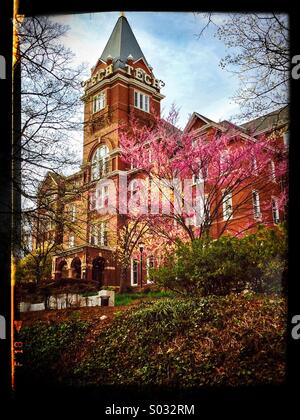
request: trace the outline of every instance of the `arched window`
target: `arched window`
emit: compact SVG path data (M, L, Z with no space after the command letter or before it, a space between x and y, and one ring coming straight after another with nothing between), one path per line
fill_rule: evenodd
M98 179L106 175L108 171L109 157L109 151L108 146L104 145L97 148L93 155L92 160L91 174L92 180Z
M75 257L72 261L71 263L72 273L72 278L81 278L81 261L79 257Z

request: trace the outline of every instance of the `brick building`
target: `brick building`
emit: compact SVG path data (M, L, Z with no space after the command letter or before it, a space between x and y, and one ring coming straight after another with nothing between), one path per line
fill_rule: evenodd
M147 124L154 114L160 115L160 103L164 97L160 92L163 82L155 77L153 70L147 61L130 27L126 17L120 16L104 49L102 54L91 71L91 77L83 83L84 93L82 97L84 104L84 132L82 166L79 171L70 176L64 177L48 173L40 188L40 201L46 201L46 211L40 211L37 227L38 232L35 247L42 240L54 241L63 247L53 256L52 275L54 279L68 277L99 281L103 285L119 285L120 269L114 252L117 239L117 232L121 225L121 217L117 214L113 216L99 213L93 204L93 194L99 179L112 179L118 187L119 175L126 172L129 178L136 176L136 170L125 166L120 157L119 137L121 126L129 122L129 117L133 112L140 122ZM286 110L280 110L240 126L240 137L255 136L276 132L276 142L287 143L288 117ZM185 129L201 133L212 130L223 131L227 122L217 123L195 112L191 117ZM140 272L138 261L133 260L127 282L133 286L138 285ZM276 224L282 218L274 203L273 213L269 215ZM101 200L105 200L108 190L103 187ZM153 264L153 260L145 261L145 266ZM55 216L49 218L49 207ZM218 230L218 222L213 229ZM145 283L147 278L145 269Z

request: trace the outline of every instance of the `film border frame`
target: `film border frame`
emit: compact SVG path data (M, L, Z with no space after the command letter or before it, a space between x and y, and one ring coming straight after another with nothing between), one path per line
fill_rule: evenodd
M290 111L291 136L290 151L290 165L289 226L293 226L289 231L289 280L287 332L287 342L288 346L287 355L287 384L273 394L271 390L261 389L245 394L243 390L235 390L237 397L222 391L225 401L236 400L239 394L248 401L263 391L271 399L276 398L277 394L283 396L285 401L292 400L297 387L292 386L299 381L299 364L297 367L297 358L300 348L300 340L293 340L290 333L292 317L299 312L299 285L295 280L292 284L291 273L296 273L297 255L296 247L299 228L297 224L297 193L299 185L297 179L297 156L299 145L296 141L296 135L298 124L296 117L297 111L297 99L300 93L300 82L291 78L290 83L291 106ZM10 367L12 360L11 350L14 342L14 323L15 317L11 317L14 302L11 293L11 281L10 252L12 243L7 239L11 237L11 220L4 210L2 216L5 220L1 224L2 237L0 250L5 263L1 265L1 274L5 280L1 287L0 314L5 315L7 336L6 340L0 340L1 348L4 352L4 359L7 363L1 365L0 377L0 383L5 390L4 396L12 397L16 395L11 390L12 371ZM199 11L199 4L191 2L182 9L167 3L157 5L153 1L147 8L139 6L129 5L130 3L114 4L115 7L108 7L102 8L90 0L84 1L84 7L76 5L70 1L65 1L58 4L45 2L20 0L18 14L27 16L48 14L86 13L123 10L132 11ZM1 179L7 182L1 182L1 200L5 207L10 209L12 197L11 170L11 161L2 158L11 154L12 138L11 134L13 105L11 91L13 84L12 73L7 71L3 96L1 92L1 103L5 108L5 118L1 122L1 132L6 133L6 141L2 143L1 168L5 169L1 173ZM12 68L12 57L9 53L13 47L13 30L11 22L14 12L13 8L16 1L6 2L4 13L0 14L2 20L1 25L0 39L4 39L1 32L5 35L4 49L1 44L0 54L5 57L7 69ZM252 1L251 5L242 5L235 1L230 1L224 6L212 5L206 1L201 3L202 11L239 11L244 12L249 11L271 11L270 6L258 1ZM297 22L296 13L290 5L283 7L282 2L277 1L272 4L272 10L290 14L291 38L290 43L291 57L300 53L300 49L296 42L296 28ZM204 401L217 398L212 389L201 393ZM187 394L185 398L199 399L199 390ZM98 400L99 394L91 392L90 397ZM171 399L176 400L175 393L166 391L166 395L172 395ZM119 388L120 395L124 400L124 390ZM135 390L128 390L129 399ZM118 399L118 390L114 400ZM111 390L107 394L107 399L110 394ZM17 101L14 96L15 106Z

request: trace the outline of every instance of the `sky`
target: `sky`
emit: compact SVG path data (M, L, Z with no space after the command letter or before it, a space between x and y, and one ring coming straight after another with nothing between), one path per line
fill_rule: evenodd
M213 29L207 30L201 38L198 35L203 25L202 17L193 13L183 12L125 12L125 15L148 62L153 68L155 77L165 82L165 87L161 89L161 93L166 97L161 101L163 113L166 115L173 103L180 109L179 118L179 125L182 129L187 124L189 117L193 112L197 112L217 122L231 117L239 111L238 107L231 99L238 87L237 77L219 67L220 59L226 55L226 51L222 42L213 36ZM86 62L87 74L88 79L91 67L95 65L105 46L121 12L103 12L74 15L55 16L53 19L70 27L63 43L75 53L75 59L77 63ZM221 14L216 19L222 19Z

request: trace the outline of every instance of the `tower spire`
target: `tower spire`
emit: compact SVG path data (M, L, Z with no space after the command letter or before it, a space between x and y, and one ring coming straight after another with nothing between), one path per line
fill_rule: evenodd
M147 61L133 33L128 21L125 17L125 12L121 11L120 14L121 15L118 19L107 43L101 55L101 60L106 61L108 56L111 56L113 60L115 69L117 68L124 67L124 63L126 63L129 55L132 56L134 61L138 61L141 57L148 66Z

